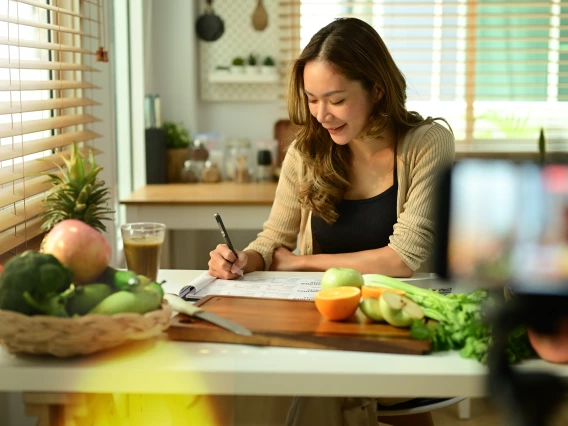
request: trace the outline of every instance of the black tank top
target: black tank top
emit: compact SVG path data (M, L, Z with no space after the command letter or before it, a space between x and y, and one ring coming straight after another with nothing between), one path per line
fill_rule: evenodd
M398 184L395 168L394 175L394 185L380 194L368 199L356 200L342 200L336 207L339 217L334 224L327 224L322 218L312 215L311 221L314 252L328 254L349 253L380 248L387 246L395 224L397 220L397 204Z

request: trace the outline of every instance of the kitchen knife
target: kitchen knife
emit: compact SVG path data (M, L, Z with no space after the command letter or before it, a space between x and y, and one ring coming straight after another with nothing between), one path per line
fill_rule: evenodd
M165 294L164 297L170 304L175 311L194 317L201 319L226 329L236 334L247 336L252 336L253 334L250 330L236 323L211 312L206 311L196 306L192 303L184 300L176 294Z

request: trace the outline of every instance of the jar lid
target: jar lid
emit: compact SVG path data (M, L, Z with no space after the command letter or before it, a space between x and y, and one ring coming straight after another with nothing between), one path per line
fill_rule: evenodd
M257 161L259 165L271 165L272 163L272 158L271 151L267 150L259 150L257 156Z

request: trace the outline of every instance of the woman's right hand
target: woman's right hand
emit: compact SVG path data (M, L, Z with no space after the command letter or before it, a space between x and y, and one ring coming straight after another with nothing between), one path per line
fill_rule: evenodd
M212 276L223 279L234 279L239 277L243 274L243 270L247 263L248 257L246 253L241 251L235 250L238 255L238 260L226 244L218 244L216 249L210 252L209 269L208 273Z

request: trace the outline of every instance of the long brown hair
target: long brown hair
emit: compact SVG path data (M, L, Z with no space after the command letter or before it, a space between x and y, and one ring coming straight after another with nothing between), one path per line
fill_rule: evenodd
M361 82L364 88L371 93L382 91L383 97L374 104L369 126L363 138L368 139L378 139L387 127L392 126L397 139L401 137L411 128L432 121L431 117L425 120L416 112L406 111L406 82L404 76L395 63L382 39L372 26L361 20L354 18L340 18L327 25L316 33L297 59L292 63L288 92L288 110L291 121L300 127L296 138L295 147L306 166L307 176L300 189L300 203L328 223L333 223L339 218L335 207L343 198L350 185L348 180L351 157L348 147L335 144L329 134L310 112L305 94L303 77L305 65L311 61L318 60L328 62L338 72L350 80Z

